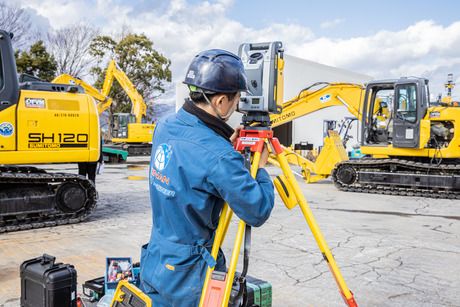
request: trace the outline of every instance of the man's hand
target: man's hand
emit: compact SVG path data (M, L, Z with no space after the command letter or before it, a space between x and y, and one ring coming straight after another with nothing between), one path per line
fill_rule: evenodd
M234 128L234 133L230 136L230 140L233 145L234 145L234 143L238 137L240 132L240 130L244 128L243 125L240 125Z
M269 154L267 146L267 144L264 144L264 148L261 154L259 164L259 168L264 168L268 160Z

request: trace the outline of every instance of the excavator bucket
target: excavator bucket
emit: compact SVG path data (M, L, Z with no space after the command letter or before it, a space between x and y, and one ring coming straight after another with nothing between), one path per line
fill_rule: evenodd
M337 163L348 160L349 159L341 138L337 132L333 130L328 130L328 136L324 138L324 145L322 149L315 162L314 171L317 175L329 176Z

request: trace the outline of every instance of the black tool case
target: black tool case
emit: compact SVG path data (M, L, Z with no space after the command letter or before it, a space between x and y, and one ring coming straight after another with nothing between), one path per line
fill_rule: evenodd
M55 257L44 254L43 256L37 258L24 261L20 266L21 288L21 307L76 307L77 297L76 287L77 283L77 272L71 264L55 263Z
M82 286L83 292L83 294L91 299L91 301L98 301L104 296L105 292L105 277L103 276L101 277L86 281Z

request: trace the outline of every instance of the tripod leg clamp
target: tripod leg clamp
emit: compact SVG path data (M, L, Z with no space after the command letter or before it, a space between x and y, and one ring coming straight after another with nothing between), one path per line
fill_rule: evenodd
M277 190L283 202L289 210L290 210L297 206L298 202L296 197L294 193L294 190L291 185L287 179L284 175L280 175L275 178L273 182L275 187Z

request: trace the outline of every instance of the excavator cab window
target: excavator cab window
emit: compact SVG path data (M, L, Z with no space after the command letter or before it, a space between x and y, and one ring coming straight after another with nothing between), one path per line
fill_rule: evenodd
M112 137L115 138L127 138L128 136L128 124L135 122L135 116L131 114L127 113L117 113L113 115L112 122Z
M136 119L135 115L131 114L129 114L129 123L136 123Z
M377 84L372 86L368 87L367 94L367 103L364 111L366 115L362 118L367 118L365 125L365 139L366 145L385 146L391 143L392 137L393 123L391 113L392 105L392 95L394 90L391 85L381 84Z
M18 102L19 96L19 83L17 79L17 75L14 57L14 54L11 43L11 34L7 32L0 30L0 111L8 108L14 105Z
M414 84L403 84L398 86L396 90L396 118L409 122L414 123L417 121L417 86Z
M4 84L3 69L2 56L0 52L0 91L3 88Z

